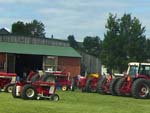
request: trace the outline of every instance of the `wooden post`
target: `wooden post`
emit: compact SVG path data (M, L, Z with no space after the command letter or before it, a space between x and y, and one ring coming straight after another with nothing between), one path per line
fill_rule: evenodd
M6 52L6 56L5 59L6 57L4 68L4 69L7 73L7 62L8 64L7 60L8 61L7 57L7 53Z

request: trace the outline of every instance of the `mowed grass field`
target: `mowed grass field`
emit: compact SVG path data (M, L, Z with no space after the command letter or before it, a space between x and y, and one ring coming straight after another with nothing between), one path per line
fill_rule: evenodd
M63 92L61 91L57 91L57 95L58 93L60 97L60 101L56 102L51 101L47 100L27 100L17 99L13 98L11 94L2 92L0 92L0 113L150 113L150 99L144 100L138 99L134 99L130 97L120 97L108 95L102 95L95 93L83 93L79 91L72 92L70 91Z

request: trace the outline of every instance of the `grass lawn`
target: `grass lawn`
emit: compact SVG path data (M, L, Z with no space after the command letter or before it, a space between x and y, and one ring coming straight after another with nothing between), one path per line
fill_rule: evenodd
M60 97L60 101L56 102L54 102L46 100L30 100L14 99L11 94L7 93L0 92L0 113L150 113L150 101L148 98L147 100L135 99L128 97L119 97L108 95L102 95L94 93L88 93L76 92L66 91L68 92L57 91Z

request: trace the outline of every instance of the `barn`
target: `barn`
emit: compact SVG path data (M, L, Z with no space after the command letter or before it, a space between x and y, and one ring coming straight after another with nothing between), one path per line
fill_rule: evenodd
M73 76L80 74L80 65L81 57L79 53L69 46L69 45L68 41L56 39L48 38L38 38L32 37L16 36L9 34L5 34L3 30L4 34L0 34L0 71L5 72L17 73L17 75L22 76L24 72L28 73L31 70L42 70L63 71L70 72L70 75Z

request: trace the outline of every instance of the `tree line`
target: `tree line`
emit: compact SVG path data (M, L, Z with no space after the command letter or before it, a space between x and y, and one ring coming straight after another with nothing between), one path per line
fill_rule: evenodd
M121 17L119 19L116 14L114 15L110 13L105 26L106 30L103 40L101 40L101 38L97 36L86 36L83 41L84 42L78 42L76 41L74 36L70 35L67 37L70 44L75 49L80 52L84 52L88 54L92 55L100 59L105 66L111 70L117 70L120 72L122 72L126 70L128 62L136 62L134 61L141 62L146 62L149 60L150 56L150 39L146 38L145 31L145 26L144 28L138 18L130 16L132 15L130 14L125 14ZM12 24L12 33L16 35L21 35L34 37L41 38L45 38L45 27L43 23L39 21L35 20L32 21L28 23L25 23L21 21L16 22Z
M21 21L18 21L12 24L12 29L11 30L14 35L28 36L32 37L41 38L45 38L45 27L43 23L37 20L33 20L33 21L25 23Z
M78 50L94 56L98 58L99 58L106 67L111 70L116 70L120 72L126 71L128 62L146 62L149 60L150 56L150 39L147 39L145 35L145 27L143 27L138 18L134 17L132 19L131 14L125 14L120 18L117 17L117 15L109 14L105 28L106 28L106 32L104 34L104 39L102 40L98 37L91 37L89 36L84 38L84 40L82 44L76 42L74 36L68 36L68 39L72 47L73 47Z

